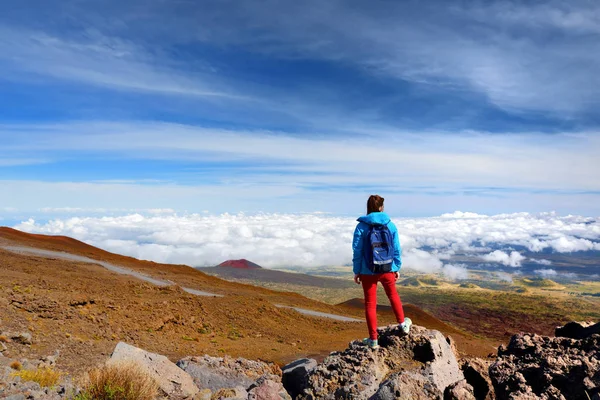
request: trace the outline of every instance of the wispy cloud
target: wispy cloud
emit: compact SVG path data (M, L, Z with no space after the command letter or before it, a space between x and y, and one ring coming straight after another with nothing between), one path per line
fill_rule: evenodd
M248 182L294 183L300 185L334 184L405 186L431 185L452 190L469 184L481 187L525 188L529 189L600 190L595 167L600 166L597 155L600 150L600 141L592 134L574 134L554 135L552 141L543 141L543 135L530 134L496 135L472 132L450 135L441 131L419 136L409 132L382 132L379 140L373 141L360 137L343 139L293 136L280 132L209 129L179 124L157 123L120 123L89 122L79 123L43 125L0 125L0 138L7 138L7 143L0 152L39 155L50 157L71 157L75 154L103 156L116 155L130 159L153 159L196 162L216 162L221 165L233 162L242 162L240 168L277 165L276 174L245 174L243 179Z
M216 83L216 77L207 71L180 70L168 60L159 61L159 56L133 42L117 37L108 37L93 29L89 29L74 36L63 37L24 28L11 28L0 24L0 67L4 72L5 78L24 79L23 72L29 72L65 81L71 81L122 90L202 97L220 97L232 100L252 100L248 95L242 95L227 87L223 81Z
M390 2L367 5L344 1L309 1L301 3L269 0L259 6L229 1L205 4L201 7L184 1L168 7L161 1L144 2L141 18L139 5L108 2L101 6L70 1L60 3L66 11L54 21L45 21L46 13L29 17L29 27L24 16L10 20L9 11L0 34L0 49L5 65L13 65L13 72L29 70L38 74L114 88L207 97L214 96L234 99L259 98L263 105L277 106L268 96L275 94L287 103L290 84L273 91L278 85L261 77L255 80L256 87L247 86L247 75L224 62L211 62L218 50L259 55L268 60L319 60L359 71L367 76L425 85L419 91L435 90L460 96L471 91L478 101L482 98L497 106L517 113L533 111L560 113L566 118L592 112L600 102L598 70L600 66L599 5L585 1L531 3L500 1L470 3L462 5L446 2L420 3ZM317 110L309 105L317 98L296 99L300 102L290 108ZM71 21L74 15L81 16L82 29ZM52 1L38 4L40 11L51 7ZM345 98L336 95L328 107ZM55 22L63 22L65 29L57 29ZM332 92L322 87L320 93Z

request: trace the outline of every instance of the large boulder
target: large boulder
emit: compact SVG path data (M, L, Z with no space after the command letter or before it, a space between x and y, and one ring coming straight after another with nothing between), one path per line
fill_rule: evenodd
M313 359L303 358L286 365L282 369L282 381L283 385L292 398L294 398L301 393L303 389L307 386L308 380L308 374L317 366L317 362Z
M596 334L582 339L576 339L561 337L547 337L534 334L519 334L512 337L507 347L501 346L498 352L498 360L490 366L489 372L495 391L497 399L553 399L586 400L595 396L600 392L600 335Z
M115 348L110 358L107 363L135 362L153 378L154 378L161 390L170 398L192 398L199 390L192 378L184 371L178 367L164 356L157 354L148 352L123 342L119 342Z
M423 373L427 374L431 381L441 393L450 385L465 378L461 371L451 342L444 337L439 331L429 331L423 334L424 340L423 351L431 352L427 357L425 366Z
M359 341L353 341L345 351L332 353L319 365L309 373L306 386L297 397L301 399L333 399L342 398L365 399L383 399L392 398L399 393L406 393L407 398L442 398L445 389L452 384L464 379L451 344L439 331L413 326L410 335L406 335L396 326L379 329L379 349L372 350Z
M178 361L177 366L191 376L194 382L199 388L204 389L216 390L226 388L242 387L247 388L253 384L256 380L264 375L272 375L272 378L280 383L282 379L278 376L282 373L276 364L270 364L260 361L249 360L241 358L233 358L228 356L222 357L213 357L205 355L201 356L187 357Z

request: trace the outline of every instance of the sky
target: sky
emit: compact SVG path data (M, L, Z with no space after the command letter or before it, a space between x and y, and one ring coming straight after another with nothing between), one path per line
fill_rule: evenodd
M165 209L191 213L330 213L334 215L362 214L367 195L377 192L386 198L386 209L396 217L434 216L458 210L485 214L553 212L592 216L600 214L600 74L600 3L592 1L476 1L462 2L430 1L228 1L144 0L120 1L32 0L25 2L0 0L0 215L4 222L66 215L114 215Z
M351 256L350 241L357 216L364 213L368 194L384 195L386 210L400 228L404 265L425 273L438 272L454 280L469 277L468 267L457 261L462 257L518 272L526 265L540 266L536 274L555 278L561 271L547 254L600 254L600 3L593 1L419 1L286 0L240 1L136 0L127 1L31 0L26 2L0 1L0 224L31 232L68 235L108 250L150 260L202 266L214 265L228 258L248 258L266 267L346 265Z

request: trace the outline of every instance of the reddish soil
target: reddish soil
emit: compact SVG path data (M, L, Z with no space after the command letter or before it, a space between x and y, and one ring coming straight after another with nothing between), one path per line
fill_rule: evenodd
M261 269L262 267L257 264L254 263L245 259L240 259L238 260L228 260L218 265L217 267L237 268L240 269Z

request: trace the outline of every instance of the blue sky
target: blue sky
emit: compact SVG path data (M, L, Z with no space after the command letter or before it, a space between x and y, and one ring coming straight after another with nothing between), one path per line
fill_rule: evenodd
M388 211L399 216L436 215L457 210L485 213L556 211L565 214L600 215L600 107L600 4L591 1L545 2L474 1L470 2L248 1L34 1L0 1L0 214L6 222L35 215L111 213L162 208L192 212L326 212L346 215L362 212L367 194L376 192L386 197Z

